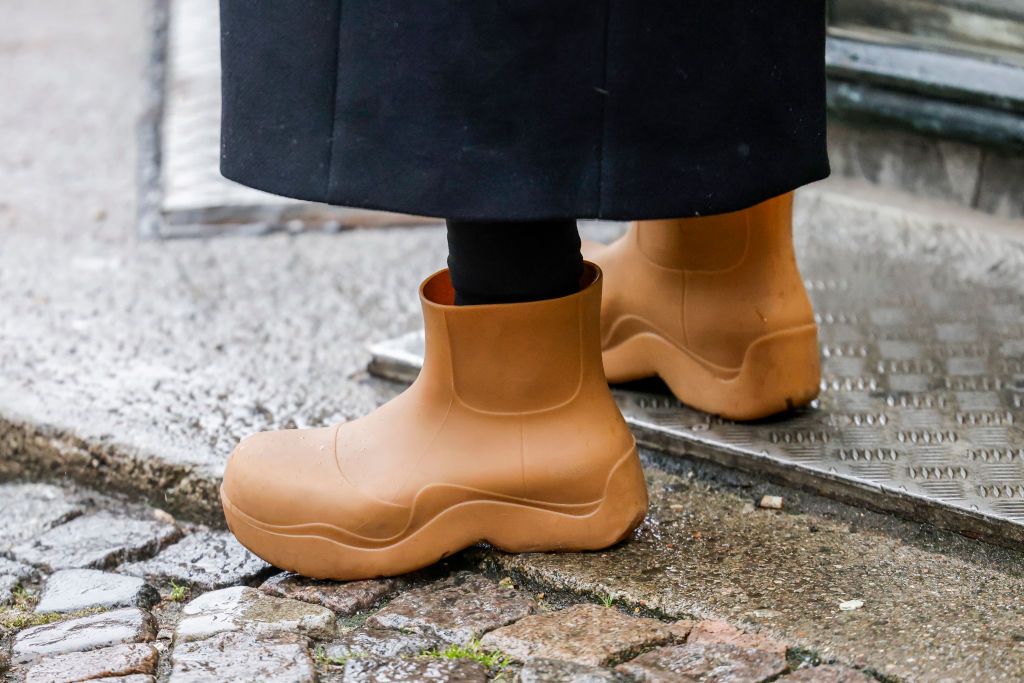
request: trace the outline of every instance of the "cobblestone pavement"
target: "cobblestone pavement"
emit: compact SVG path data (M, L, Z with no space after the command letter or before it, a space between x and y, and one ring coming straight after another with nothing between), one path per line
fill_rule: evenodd
M0 484L0 508L11 513L0 518L0 574L9 588L0 597L0 680L32 683L95 680L125 683L251 681L565 681L712 681L750 683L772 680L860 683L876 680L869 673L827 662L764 635L743 632L725 621L656 618L617 606L544 595L499 574L484 572L474 552L412 576L345 583L311 580L275 570L244 549L226 532L177 521L165 512L85 491L35 483Z

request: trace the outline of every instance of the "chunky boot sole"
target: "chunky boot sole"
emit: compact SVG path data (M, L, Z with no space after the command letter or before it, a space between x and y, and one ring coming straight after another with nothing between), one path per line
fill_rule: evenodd
M357 534L324 522L285 527L263 523L234 506L221 487L222 503L229 528L243 545L276 567L313 578L343 580L397 575L417 570L482 541L509 552L577 551L604 549L626 539L643 520L647 510L646 484L635 446L613 468L606 481L604 495L599 500L577 505L552 504L437 486L421 491L412 508L410 528L392 540L359 539ZM466 498L467 494L478 496L436 510L437 500ZM422 508L435 508L433 515ZM480 495L490 495L488 500L479 499Z
M660 377L681 402L699 410L734 420L754 420L809 404L819 394L820 366L816 324L809 324L770 334L756 340L747 348L742 365L738 368L723 368L707 363L654 332L636 333L602 353L606 376L613 382L624 382L655 376Z

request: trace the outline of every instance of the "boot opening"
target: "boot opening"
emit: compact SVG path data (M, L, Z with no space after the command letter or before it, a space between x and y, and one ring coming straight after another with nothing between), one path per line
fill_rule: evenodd
M427 279L422 286L422 292L425 299L430 302L438 305L455 306L455 291L451 282L449 270L445 268ZM598 267L589 261L584 261L583 271L580 278L579 290L571 296L590 287L600 277L600 271Z
M455 306L455 291L450 278L450 274L448 269L444 269L428 279L423 286L423 296L429 301L436 304L448 306Z

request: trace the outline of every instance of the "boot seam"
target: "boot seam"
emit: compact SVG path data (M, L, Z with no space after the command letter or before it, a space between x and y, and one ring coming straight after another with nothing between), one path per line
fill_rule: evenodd
M438 486L480 494L481 498L469 502L492 501L539 509L554 513L575 516L586 516L586 508L600 505L607 500L608 484L618 468L636 455L636 439L631 437L631 444L608 465L603 487L598 498L574 503L563 503L524 496L516 496L477 487L437 482L421 487L413 497L413 502L410 506L389 505L409 514L401 531L385 537L372 537L359 534L357 530L329 522L310 522L280 523L261 520L227 499L232 509L258 528L279 533L311 527L327 528L340 535L368 541L379 547L386 548L408 537L418 497L425 490ZM429 519L427 523L437 519L436 515Z
M541 414L563 409L576 401L582 393L585 382L584 377L584 344L583 297L575 302L577 322L577 332L576 339L578 355L576 368L577 376L577 381L575 386L565 399L554 404L537 409L523 410L491 410L477 407L462 397L459 392L456 382L456 362L452 355L451 335L448 325L448 316L442 313L442 319L446 337L446 350L449 360L450 373L448 380L453 403L456 402L465 409L476 414L494 416L525 416Z

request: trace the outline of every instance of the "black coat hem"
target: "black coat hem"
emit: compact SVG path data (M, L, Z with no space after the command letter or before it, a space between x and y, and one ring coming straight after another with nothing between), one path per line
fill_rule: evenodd
M304 193L281 187L258 174L250 178L243 173L234 173L222 164L221 173L225 178L254 189L285 197L337 206L462 221L506 221L513 222L576 219L589 219L619 221L668 219L721 214L742 210L814 182L827 178L831 173L827 164L781 180L769 178L742 192L734 187L720 200L709 200L698 207L683 202L656 207L646 205L644 210L630 211L624 208L601 209L597 206L582 206L574 213L543 211L531 211L529 205L499 214L491 213L465 213L458 209L444 210L438 205L427 207L401 197L377 198L360 198L339 193L328 196L319 192Z
M464 220L642 219L679 218L736 211L827 176L824 52L825 1L794 0L781 12L776 4L735 0L654 0L638 3L621 0L498 3L461 0L410 3L397 0L327 0L315 3L255 3L250 0L221 0L222 64L222 173L233 180L277 194L331 204Z

